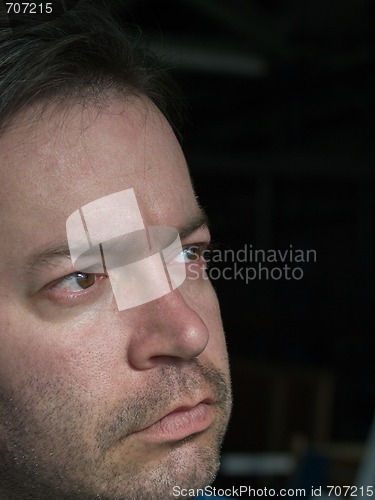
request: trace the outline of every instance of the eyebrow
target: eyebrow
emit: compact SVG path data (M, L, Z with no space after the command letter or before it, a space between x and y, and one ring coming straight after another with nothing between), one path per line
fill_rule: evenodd
M209 228L209 222L208 217L206 213L202 207L199 207L199 211L187 224L180 228L178 228L179 235L181 240L185 239L194 233L200 230L207 229Z
M23 265L25 272L33 273L39 270L40 268L49 266L50 265L56 264L58 260L66 259L70 259L71 256L69 247L66 242L61 244L51 245L47 249L43 250L38 250L29 255Z
M42 268L54 265L56 265L57 261L64 259L70 259L71 255L69 247L66 243L62 243L49 246L49 247L43 250L37 250L28 256L23 266L25 273L35 273ZM184 225L180 228L178 228L180 239L183 240L200 230L208 229L209 223L207 215L203 208L199 206L199 212Z

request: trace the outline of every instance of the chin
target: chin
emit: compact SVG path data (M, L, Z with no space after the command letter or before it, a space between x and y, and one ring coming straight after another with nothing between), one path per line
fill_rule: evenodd
M127 471L126 476L122 474L108 482L97 497L105 499L128 500L161 500L178 498L173 492L173 487L192 489L203 488L213 482L219 467L219 446L206 436L194 435L177 442L165 445L165 453L151 462L132 466L131 472Z

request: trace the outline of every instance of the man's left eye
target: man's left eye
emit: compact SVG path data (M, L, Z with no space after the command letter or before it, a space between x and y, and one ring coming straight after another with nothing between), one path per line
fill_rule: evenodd
M56 291L68 293L74 293L82 291L87 289L93 286L96 282L97 278L95 274L89 273L76 272L66 276L60 280L55 283L51 288Z
M188 264L192 263L196 263L202 260L205 256L205 252L209 246L206 242L201 244L197 244L189 245L183 248L181 254L176 260Z
M202 256L203 250L200 246L196 245L192 245L183 249L183 253L185 261L185 262L189 263L190 262L196 262L200 260Z

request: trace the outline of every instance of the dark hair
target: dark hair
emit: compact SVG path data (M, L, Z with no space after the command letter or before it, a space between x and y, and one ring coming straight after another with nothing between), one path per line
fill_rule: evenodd
M179 97L176 85L154 56L138 46L137 37L131 37L109 11L105 5L92 0L80 2L77 6L56 19L37 23L27 19L10 29L3 21L0 28L0 133L8 125L18 112L27 106L39 101L49 102L60 101L71 98L83 101L90 99L98 100L101 96L112 93L118 93L122 95L144 95L151 99L173 126L178 113Z

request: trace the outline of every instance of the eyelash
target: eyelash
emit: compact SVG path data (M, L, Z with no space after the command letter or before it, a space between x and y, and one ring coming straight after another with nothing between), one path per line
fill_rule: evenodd
M78 271L67 275L53 282L48 285L48 292L55 295L58 298L72 299L89 295L91 289L102 280L109 276L105 274L98 274L79 272ZM198 258L189 261L185 260L186 265L198 265L201 269L205 269L207 267L207 263L204 257L205 254L210 252L212 246L211 243L206 242L194 243L196 244L187 245L183 247L183 252L192 251L194 252L199 251ZM75 277L77 279L81 278L88 281L90 277L94 277L93 283L86 288L76 291L62 291L58 289Z

